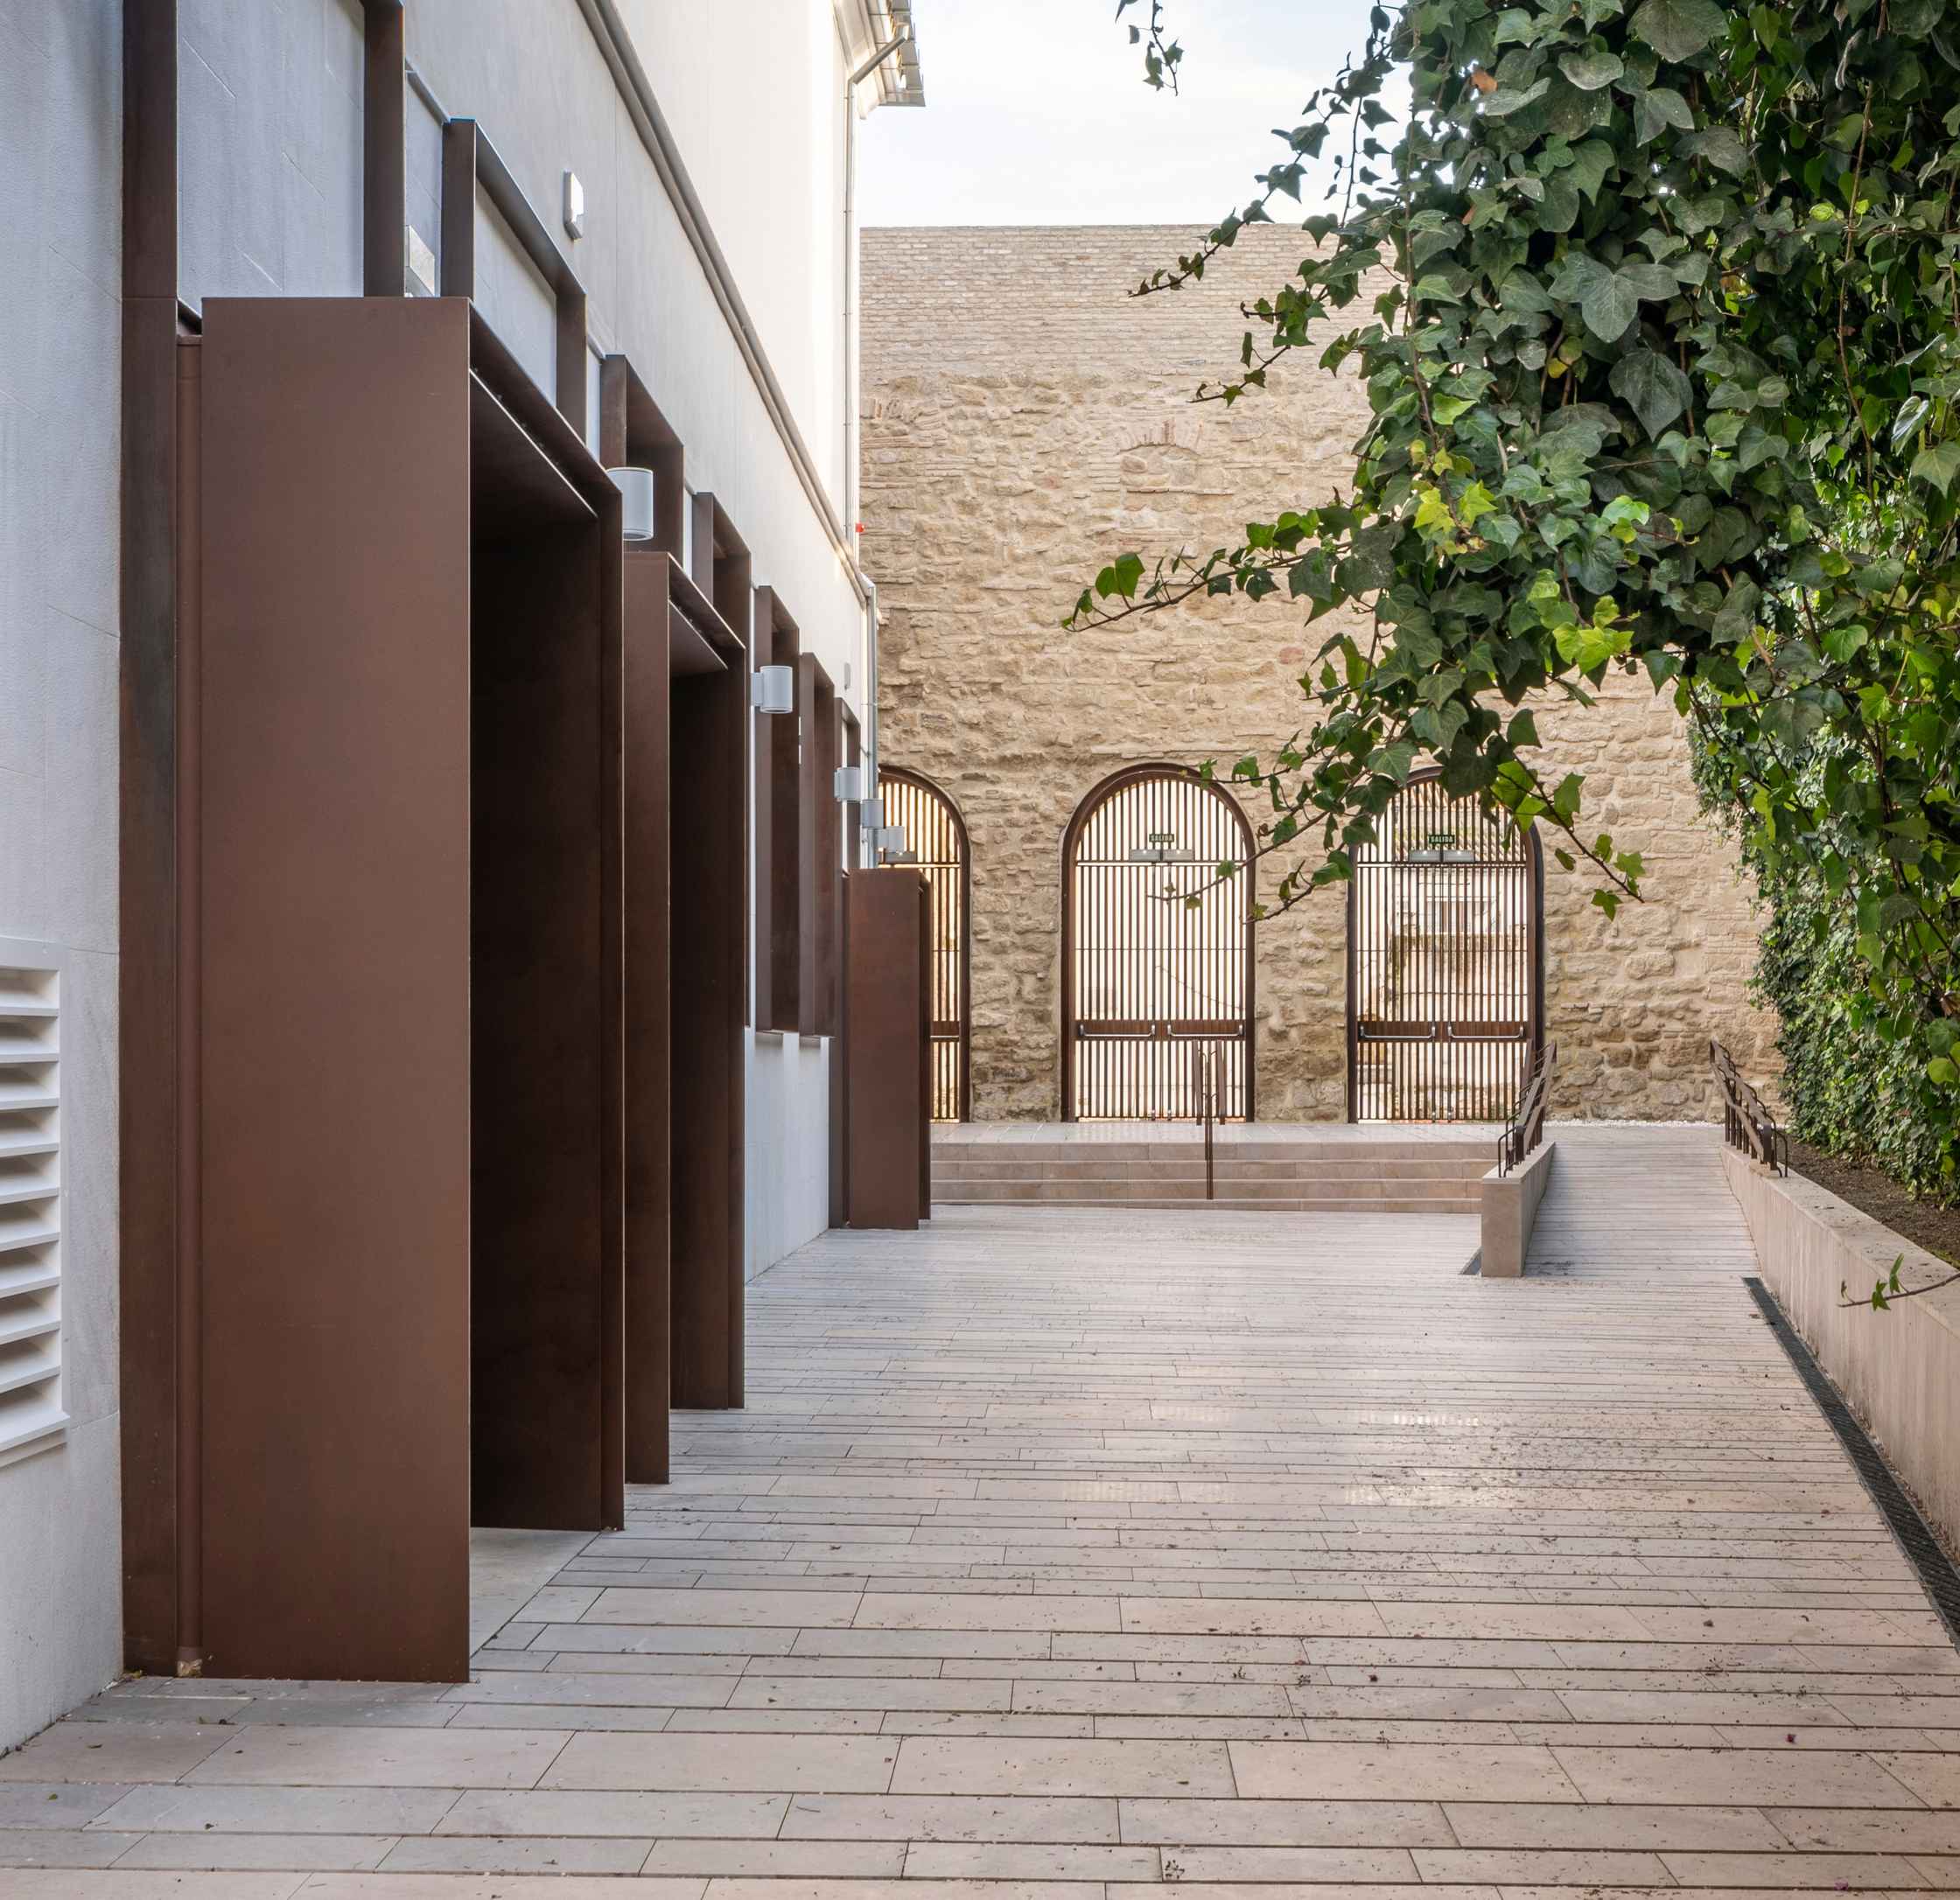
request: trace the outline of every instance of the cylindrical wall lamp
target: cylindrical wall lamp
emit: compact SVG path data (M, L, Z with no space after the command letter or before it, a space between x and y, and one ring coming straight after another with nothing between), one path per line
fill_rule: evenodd
M881 855L895 857L905 852L906 847L905 829L900 826L884 826L879 828L878 835L878 848Z
M864 771L861 765L845 765L836 768L834 775L834 795L839 802L853 803L861 801L864 797Z
M885 826L885 802L880 795L864 798L860 803L859 823L869 831L877 832Z
M608 469L607 473L622 497L622 534L625 541L631 542L651 541L654 536L654 477L652 470L635 466Z
M794 710L794 679L792 667L782 665L768 665L757 669L752 675L752 705L756 710L771 715L788 715Z

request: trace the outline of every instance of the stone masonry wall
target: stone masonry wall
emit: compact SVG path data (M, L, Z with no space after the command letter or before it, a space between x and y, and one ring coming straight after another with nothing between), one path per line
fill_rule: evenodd
M1195 385L1236 363L1242 302L1284 280L1306 241L1280 228L1248 231L1199 285L1136 301L1125 290L1192 241L1179 227L871 229L863 234L863 548L886 613L880 674L881 752L937 780L961 806L972 846L974 1113L978 1119L1049 1118L1058 1114L1060 838L1082 794L1117 767L1144 760L1220 761L1277 747L1306 722L1298 679L1328 631L1284 602L1205 601L1104 629L1068 633L1060 625L1082 582L1117 550L1208 549L1237 540L1247 520L1322 499L1348 479L1367 407L1358 383L1299 359L1232 409L1190 402ZM1698 814L1679 720L1641 681L1613 681L1597 709L1548 708L1539 722L1558 767L1586 773L1588 814L1648 857L1648 900L1610 923L1589 906L1590 883L1546 863L1547 1030L1560 1044L1557 1114L1698 1119L1710 1111L1705 1041L1716 1034L1759 1076L1772 1065L1772 1026L1745 995L1756 935L1732 849ZM1338 1120L1345 1114L1345 911L1331 891L1258 927L1256 1053L1262 1120ZM1270 898L1279 871L1267 865L1259 894Z

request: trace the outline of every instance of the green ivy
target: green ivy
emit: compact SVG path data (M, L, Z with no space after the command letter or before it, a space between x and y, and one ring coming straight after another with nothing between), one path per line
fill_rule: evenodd
M1588 822L1582 775L1545 781L1529 697L1549 694L1589 703L1609 670L1642 675L1693 724L1761 876L1810 881L1827 909L1825 973L1856 1026L1915 1069L1926 1127L1949 1148L1960 1119L1960 0L1848 0L1794 7L1685 0L1413 0L1371 10L1368 41L1334 85L1314 96L1255 200L1138 290L1145 295L1195 285L1212 258L1334 153L1334 208L1304 221L1315 246L1292 276L1254 302L1236 374L1198 394L1229 405L1254 393L1297 352L1360 375L1371 409L1349 490L1327 501L1284 498L1235 545L1204 555L1115 556L1079 598L1072 625L1234 591L1340 620L1306 677L1303 736L1234 770L1269 800L1262 850L1285 854L1280 906L1351 876L1351 854L1421 758L1438 761L1446 788L1557 832L1560 863L1589 865L1604 912L1641 893L1640 849ZM1414 107L1396 131L1386 98L1405 71ZM1147 49L1166 72L1162 4L1152 4Z

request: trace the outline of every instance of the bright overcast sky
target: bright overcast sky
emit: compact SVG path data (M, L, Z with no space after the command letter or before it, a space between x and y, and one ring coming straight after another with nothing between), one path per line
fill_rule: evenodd
M1179 96L1154 92L1143 84L1141 52L1114 22L1115 0L914 0L927 101L924 109L881 108L863 123L859 183L862 222L870 225L1161 223L1208 225L1251 196L1254 175L1285 156L1270 129L1293 127L1309 93L1332 78L1365 35L1368 0L1166 0L1165 24L1186 48ZM1139 0L1124 19L1147 18L1150 0ZM1320 207L1314 191L1298 216Z

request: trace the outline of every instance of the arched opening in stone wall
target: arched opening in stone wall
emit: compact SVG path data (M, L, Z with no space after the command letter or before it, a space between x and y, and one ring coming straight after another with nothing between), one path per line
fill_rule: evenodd
M1544 1036L1543 865L1537 835L1480 810L1475 798L1450 796L1433 766L1415 773L1377 821L1377 838L1356 847L1348 892L1348 1119L1353 1121L1503 1121L1510 1116Z
M1211 1110L1221 1120L1251 1120L1253 1109L1251 829L1231 795L1185 766L1151 763L1124 769L1097 785L1079 805L1064 834L1061 952L1061 1108L1065 1120L1189 1120Z
M932 981L932 1112L934 1121L957 1122L971 1119L970 1001L970 858L966 825L950 796L922 774L903 768L880 765L878 778L888 824L899 826L927 879L930 895Z

